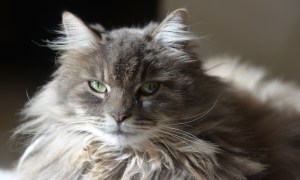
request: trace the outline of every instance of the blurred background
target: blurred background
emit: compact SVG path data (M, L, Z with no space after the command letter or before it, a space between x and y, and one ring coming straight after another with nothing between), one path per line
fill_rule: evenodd
M65 10L71 11L79 16L84 20L91 23L98 22L108 29L116 28L124 26L142 26L151 21L160 21L170 12L177 8L183 7L188 9L190 13L190 27L193 32L203 37L199 43L199 51L202 58L219 55L228 55L237 56L253 64L266 67L271 72L278 77L300 83L300 0L254 0L250 1L242 0L196 0L161 0L141 1L137 0L125 1L110 0L101 2L81 0L73 1L69 0L17 1L1 0L0 5L0 18L1 22L0 35L0 116L0 168L9 168L14 164L20 153L16 147L10 145L9 140L12 131L18 124L19 112L23 105L34 93L38 88L49 80L49 76L55 68L54 60L57 54L45 47L43 40L56 38L53 32L61 21L61 13Z

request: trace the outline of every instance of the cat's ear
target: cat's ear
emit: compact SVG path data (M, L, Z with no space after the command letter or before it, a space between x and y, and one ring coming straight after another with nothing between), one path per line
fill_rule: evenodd
M72 50L77 50L77 51L89 49L96 47L96 44L98 44L100 40L100 37L78 17L71 13L67 11L63 13L62 18L62 26L63 24L62 30L58 33L62 34L62 37L59 37L56 41L52 42L51 41L50 47L57 50L63 50L61 51Z
M188 30L187 22L188 20L188 13L186 9L179 9L174 11L165 18L158 26L153 32L153 36L155 40L160 42L167 47L176 50L182 49L186 44L195 38Z

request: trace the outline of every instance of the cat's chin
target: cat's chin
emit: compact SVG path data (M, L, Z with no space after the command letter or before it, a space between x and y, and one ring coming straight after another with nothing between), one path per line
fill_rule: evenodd
M117 130L109 133L115 136L126 136L124 137L134 136L135 134L136 133L127 132L119 129Z
M124 130L114 130L116 131L112 131L106 132L108 131L102 131L101 134L101 140L108 145L120 147L121 147L140 146L144 141L145 143L146 137L144 136L138 135L137 133L122 131Z

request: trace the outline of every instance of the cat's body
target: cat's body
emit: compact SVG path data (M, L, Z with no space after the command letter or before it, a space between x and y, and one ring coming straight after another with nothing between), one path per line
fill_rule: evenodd
M99 26L87 27L80 19L69 13L65 13L63 19L66 37L54 43L52 47L62 51L60 66L49 83L25 106L24 115L28 121L21 125L16 133L32 135L29 146L20 161L17 170L18 179L84 179L88 180L119 179L215 179L223 180L244 179L300 179L300 89L294 85L275 80L267 79L263 71L232 61L212 61L202 64L192 50L193 37L187 31L185 10L178 10L170 14L160 25L151 24L143 29L133 29L125 28L106 32Z

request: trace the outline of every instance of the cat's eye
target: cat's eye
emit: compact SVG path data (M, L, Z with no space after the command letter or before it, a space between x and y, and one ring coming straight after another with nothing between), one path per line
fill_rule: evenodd
M99 93L103 93L107 91L107 88L104 84L97 81L89 81L89 85L92 90Z
M159 88L160 84L156 82L150 82L143 84L140 88L140 93L143 95L151 95L157 92Z

